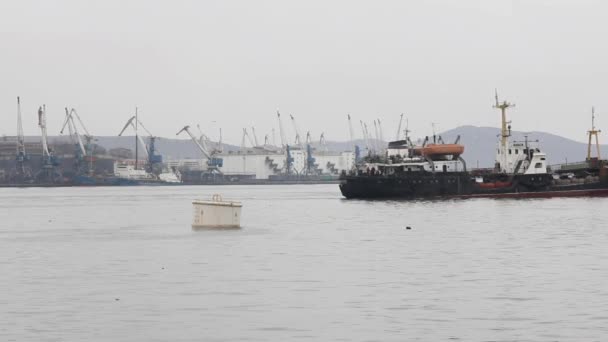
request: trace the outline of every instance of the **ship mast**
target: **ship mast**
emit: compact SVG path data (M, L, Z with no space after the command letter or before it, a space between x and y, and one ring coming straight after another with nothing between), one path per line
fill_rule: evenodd
M601 130L596 130L595 125L595 116L594 107L592 107L592 128L588 133L588 149L587 160L591 160L592 138L594 135L595 137L597 156L598 161L600 158L600 148L598 135L601 133Z
M498 97L497 91L495 88L495 101L496 103L493 107L501 110L501 138L500 153L502 157L501 164L501 169L506 171L507 167L507 160L508 139L511 135L510 121L507 121L506 112L507 109L515 106L515 104L508 103L506 100L500 103Z

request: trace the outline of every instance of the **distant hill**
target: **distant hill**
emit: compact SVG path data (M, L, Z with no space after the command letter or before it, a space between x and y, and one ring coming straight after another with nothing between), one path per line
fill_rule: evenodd
M498 139L500 132L499 128L489 127L463 126L440 133L446 143L452 143L458 135L462 136L460 142L465 145L465 152L463 156L469 167L493 167ZM587 151L587 144L544 132L525 132L513 131L512 139L524 141L524 133L528 135L529 140L539 140L541 148L547 153L550 164L558 164L563 163L567 160L571 162L585 160ZM167 159L201 158L201 154L191 140L179 139L159 138L156 145L159 152ZM96 137L98 144L108 150L119 147L134 149L134 136L128 136L118 137L114 136ZM327 148L331 151L341 151L352 150L353 142L341 142L327 141ZM228 144L223 145L225 151L238 151L239 146ZM49 137L51 143L57 141L66 141L68 137L62 136ZM356 140L355 144L359 145L364 153L365 142L361 140ZM608 153L608 145L602 145L600 150L604 153ZM26 137L30 141L39 141L40 137ZM378 146L386 146L385 142L378 142ZM313 147L318 147L318 143L313 143Z

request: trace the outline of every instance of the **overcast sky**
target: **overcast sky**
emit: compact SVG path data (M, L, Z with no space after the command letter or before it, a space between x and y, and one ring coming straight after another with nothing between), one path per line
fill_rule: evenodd
M292 139L293 134L287 114L294 114L302 132L310 130L317 140L322 130L329 141L348 139L347 112L354 116L356 136L360 136L359 120L382 119L385 136L394 137L400 112L409 117L410 127L417 136L430 134L433 121L443 131L460 125L499 126L499 113L492 108L494 91L518 106L511 112L514 130L541 130L584 141L592 105L596 105L598 124L608 131L608 3L604 1L472 1L252 1L132 1L120 0L86 1L0 1L0 135L16 135L16 96L22 96L25 132L29 135L38 134L36 108L44 102L47 106L49 134L58 134L66 105L77 109L92 135L116 135L138 105L143 123L156 135L171 137L183 126L200 124L209 135L216 137L218 127L223 127L225 141L240 144L242 128L254 125L260 137L277 127L275 110L279 108L285 117L284 125Z

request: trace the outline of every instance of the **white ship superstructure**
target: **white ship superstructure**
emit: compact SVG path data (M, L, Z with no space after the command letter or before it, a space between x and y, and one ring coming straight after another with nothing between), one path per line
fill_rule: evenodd
M511 122L507 121L506 110L514 105L505 101L499 104L498 95L496 95L496 104L494 107L501 110L502 118L501 133L496 156L496 167L497 171L507 174L546 174L548 171L547 156L536 146L532 146L539 142L536 141L532 142L527 140L527 136L524 142L514 142L510 141L511 133Z

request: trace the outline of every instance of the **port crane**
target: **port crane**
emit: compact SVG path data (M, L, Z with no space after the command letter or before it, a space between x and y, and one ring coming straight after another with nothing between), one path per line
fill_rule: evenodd
M351 143L353 146L354 151L355 155L355 165L352 166L354 167L359 162L360 158L360 150L359 146L355 143L354 131L353 129L352 122L350 114L348 114L348 120L350 139Z
M279 127L281 143L281 148L285 149L287 146L287 139L286 141L285 133L279 110L277 108L277 115Z
M379 133L378 124L376 120L373 121L374 125L374 136L375 138L373 142L374 150L377 153L379 150L378 142L380 139Z
M355 144L354 131L353 129L352 122L350 114L347 115L348 119L349 133L350 137L350 141L354 148Z
M65 110L66 116L60 132L62 135L67 127L71 141L75 146L75 169L77 173L82 173L82 164L88 156L90 162L88 171L91 173L93 169L92 164L92 155L91 143L93 139L77 112L73 107L70 111L66 106ZM80 134L78 127L78 123L84 132L84 134ZM84 136L85 142L83 142L82 136Z
M30 158L26 152L25 145L25 138L23 130L20 97L17 97L17 124L16 159L16 165L13 177L18 179L19 181L23 181L27 180L31 178L31 169L26 165Z
M252 126L251 128L253 137L255 143L254 147L258 147L259 145L257 136L255 131L255 127Z
M49 146L48 141L46 119L46 106L44 105L38 108L38 117L39 121L38 124L41 131L42 157L42 169L36 174L36 179L53 183L59 182L62 176L57 167L59 166L59 162L54 154L52 149Z
M301 136L300 131L297 124L295 119L293 115L290 115L294 129L294 130L296 134L294 144L298 145L303 151L304 147L301 140Z
M400 139L402 123L403 122L403 118L404 114L403 113L400 115L400 119L399 122L395 139L395 141L398 141Z
M321 147L324 152L328 152L328 148L324 134L324 132L322 132L320 136L319 142L319 146Z
M245 153L246 148L245 143L246 145L246 139L247 139L252 147L256 147L256 145L249 134L246 128L243 128L243 132L241 144L241 152Z
M177 136L183 132L186 132L207 160L207 164L208 170L214 171L221 174L219 168L223 166L223 159L214 157L215 153L211 152L211 153L206 149L194 135L191 131L189 126L184 126L181 130L176 133Z
M366 149L368 152L369 154L370 150L369 141L367 131L367 125L362 122L364 121L360 120L360 123L362 131L363 139L365 143L366 147Z
M125 131L130 127L135 131L136 143L136 150L135 167L137 170L138 158L138 144L141 144L147 160L147 171L151 173L158 174L162 171L162 156L157 154L156 153L156 148L155 144L158 137L154 136L143 124L138 118L137 109L136 114L130 118L128 120L118 136L122 136ZM138 132L139 126L148 134L149 144L147 144Z
M206 135L203 133L200 127L200 124L197 124L197 128L199 132L199 141L202 146L208 151L210 151L210 154L214 154L223 152L222 139L222 131L220 127L219 131L219 140L211 150L209 147L212 143L211 139Z

